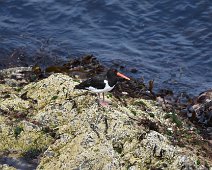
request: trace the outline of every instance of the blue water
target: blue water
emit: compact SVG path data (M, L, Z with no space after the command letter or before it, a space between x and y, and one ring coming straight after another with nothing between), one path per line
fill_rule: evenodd
M155 87L160 88L167 87L173 89L177 92L185 91L195 95L207 89L212 88L212 0L192 0L188 1L182 0L175 1L171 0L141 0L143 1L133 0L124 1L118 0L79 0L73 1L57 0L1 0L0 5L0 59L5 59L15 48L23 48L31 54L36 52L42 49L52 56L59 56L67 60L71 56L77 56L87 53L92 53L107 66L111 66L115 63L125 66L124 72L136 78L142 77L147 81L151 79L155 79ZM134 75L128 71L132 68L137 68L138 72Z

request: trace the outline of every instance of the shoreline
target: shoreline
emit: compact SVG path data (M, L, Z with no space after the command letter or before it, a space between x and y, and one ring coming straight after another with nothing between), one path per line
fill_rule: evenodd
M92 54L78 54L65 57L58 56L57 54L50 54L46 51L39 51L39 50L30 55L25 49L20 48L16 49L4 59L0 60L1 62L0 69L6 69L16 67L29 67L38 66L44 71L49 68L54 70L50 71L68 72L64 66L65 65L71 61L80 59L81 58L88 56L92 56L93 58L97 58ZM156 84L155 89L158 93L160 89L167 89L173 91L175 95L178 95L182 93L185 93L192 97L197 95L203 91L209 90L205 88L205 86L200 89L200 87L198 87L198 92L197 94L196 90L191 90L191 88L189 84L185 82L177 82L180 80L175 80L175 78L173 77L167 77L161 82L155 77L151 78L147 78L147 75L144 79L142 72L139 71L139 68L131 66L126 66L126 63L121 62L116 60L111 60L111 64L110 66L108 65L108 61L105 63L98 61L100 65L104 67L104 68L109 67L113 67L118 69L121 71L130 75L135 79L140 80L145 80L147 84L149 82L148 81L156 79L155 84ZM60 69L64 69L65 70L60 70ZM195 88L195 85L192 86ZM148 73L143 73L146 74Z

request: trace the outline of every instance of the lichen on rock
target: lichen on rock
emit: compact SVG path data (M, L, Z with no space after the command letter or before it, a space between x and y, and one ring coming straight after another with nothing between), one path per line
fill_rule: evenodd
M113 104L107 107L98 106L97 96L91 93L87 93L82 90L75 90L74 87L77 83L74 79L66 75L61 74L53 74L45 79L27 84L17 91L12 87L5 85L0 85L0 87L5 87L9 96L6 98L0 98L0 123L0 138L2 139L0 143L0 153L4 154L9 151L9 155L16 156L16 157L42 154L38 163L37 169L135 169L177 169L190 168L197 169L205 166L197 164L198 156L192 151L173 144L173 138L165 133L168 127L175 129L179 128L171 120L163 118L166 114L156 102L150 100L129 98L127 106L125 106L113 96L109 96L108 100ZM14 113L24 112L26 117L14 117L9 108L13 108Z
M34 127L34 124L30 129L28 124L26 126L25 122L19 121L21 122L15 122L11 124L10 120L0 115L0 123L1 121L0 128L0 132L1 130L0 137L1 140L0 145L0 153L8 152L13 153L17 156L22 156L26 153L33 149L40 150L45 150L51 142L52 138L43 133L39 128Z

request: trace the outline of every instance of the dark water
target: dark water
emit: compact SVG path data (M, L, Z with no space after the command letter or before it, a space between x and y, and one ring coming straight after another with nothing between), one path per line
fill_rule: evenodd
M146 81L154 79L157 87L168 87L177 91L186 91L193 94L197 94L202 91L207 89L212 88L212 0L192 0L188 1L182 0L175 1L171 0L131 0L127 1L115 0L78 0L74 1L62 0L0 0L0 59L3 65L6 57L10 55L14 49L21 48L32 54L42 49L51 56L59 56L66 60L70 56L75 56L86 53L92 53L105 64L110 66L116 63L126 66L124 72L126 72L132 68L136 68L140 71L130 75L138 78L143 76Z

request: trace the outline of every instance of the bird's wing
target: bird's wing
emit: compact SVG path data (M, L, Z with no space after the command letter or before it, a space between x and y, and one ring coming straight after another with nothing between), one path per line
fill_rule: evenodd
M75 87L75 88L80 89L85 89L92 86L93 87L97 89L104 89L105 85L104 80L96 78L90 78L86 80Z

